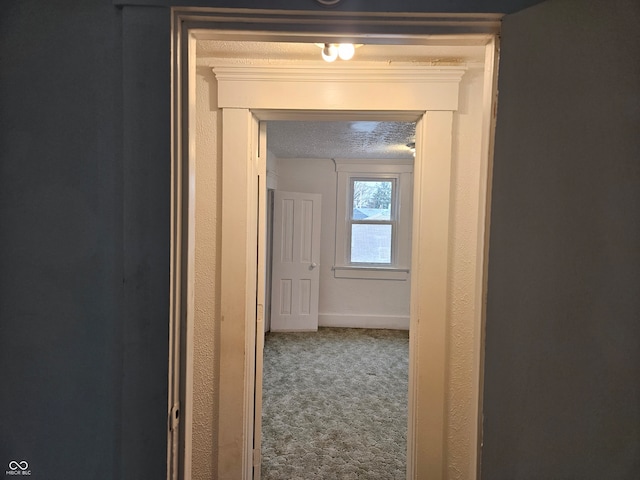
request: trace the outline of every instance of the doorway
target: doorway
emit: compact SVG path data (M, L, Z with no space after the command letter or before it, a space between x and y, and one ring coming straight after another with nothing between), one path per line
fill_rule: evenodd
M316 330L318 326L368 328L409 329L411 227L413 206L413 149L416 132L416 122L364 121L350 121L348 116L342 121L266 121L267 139L267 188L286 197L268 201L276 210L275 242L267 250L267 293L271 292L270 279L275 277L272 295L266 295L265 324L267 331L271 322L270 311L288 320L281 321L276 317L273 330ZM315 306L309 310L314 315L297 316L291 314L290 280L282 281L280 269L297 267L299 262L312 289L316 291ZM300 223L310 221L315 215L315 224ZM272 271L270 257L276 259ZM282 305L286 305L286 314L282 314ZM296 199L305 196L304 203ZM274 307L268 304L272 296ZM293 293L294 300L301 295ZM290 225L282 220L286 216ZM272 238L268 231L267 242Z
M415 122L342 121L338 122L270 121L267 125L267 184L283 194L275 203L293 219L315 214L313 195L322 200L322 219L318 224L320 238L306 248L300 247L295 232L310 240L313 229L297 228L295 220L291 228L283 228L283 222L277 222L274 255L276 262L301 257L306 271L319 271L320 309L312 329L307 320L292 314L289 280L279 292L280 273L274 269L274 306L277 316L285 302L290 330L298 333L282 333L276 316L275 332L265 337L263 407L262 478L282 478L317 475L332 470L339 476L353 468L366 478L398 478L399 472L406 474L406 454L408 371L410 228L413 200L412 157L411 143L415 141ZM347 238L336 237L337 219L346 216L336 205L345 202L349 220L354 226L340 229ZM345 251L354 274L335 268ZM296 203L297 196L311 196L306 208ZM381 278L347 278L375 272ZM269 321L269 308L265 309L265 326ZM317 333L299 333L316 329L320 327ZM293 240L282 243L282 236Z
M403 120L418 120L416 179L420 186L415 194L420 206L414 235L419 241L418 260L412 264L412 300L411 321L420 328L413 337L410 382L414 382L409 401L414 417L410 421L409 478L430 475L439 479L445 467L445 404L447 396L447 332L451 299L449 295L450 192L456 197L460 185L452 182L452 155L458 154L453 136L453 113L458 107L458 84L465 69L434 67L416 70L435 76L412 83L420 93L386 98L390 82L400 93L402 84L388 77L372 83L371 76L379 73L369 68L359 83L338 81L337 95L331 101L311 93L309 81L296 84L305 91L282 98L281 77L264 82L265 69L260 71L260 79L252 72L223 64L214 75L217 83L215 113L224 125L214 156L221 157L222 187L224 201L217 203L222 234L216 259L219 277L217 299L221 302L213 308L214 317L220 319L218 341L218 418L213 420L217 431L215 466L219 478L249 478L253 457L252 387L255 365L250 347L255 341L256 313L260 324L260 305L255 303L256 285L255 247L257 229L252 221L257 216L257 186L251 179L259 166L249 161L258 149L250 146L257 130L254 117L264 120L287 117L295 120L295 110L326 117L336 110L358 112L365 119L373 114ZM193 454L193 424L188 417L195 414L193 406L193 329L198 323L198 294L188 296L189 285L197 290L198 274L192 252L197 251L197 238L189 234L198 215L194 212L178 218L185 224L176 223L177 232L186 232L184 245L174 241L174 251L185 251L185 261L173 267L185 272L179 285L186 304L185 326L174 330L174 343L181 329L186 333L178 344L185 346L177 361L181 375L173 391L182 392L183 415L180 431L184 440L181 471L186 472L199 461ZM202 155L182 155L188 152L197 152L198 137L188 128L176 152L177 169L176 212L191 212L203 189L190 190L188 172L196 170ZM475 229L464 249L475 255L483 251L486 178L483 174L483 148L489 145L478 140L476 177L468 180L477 193L466 211L472 216L465 221ZM184 54L192 52L191 64L180 63L176 70L183 73L185 81L179 84L195 98L198 86L195 61L198 38L207 38L201 30L180 34L181 46L176 51ZM480 256L472 261L471 284L467 289L476 301L481 305L483 263ZM475 89L481 92L479 123L489 120L493 86L485 82ZM463 461L469 463L465 470L474 470L477 435L471 434L466 437L470 448ZM479 345L480 309L473 313L471 343ZM493 70L482 65L480 79L493 80ZM313 66L291 71L293 76L314 73ZM482 45L489 52L494 46L491 35L484 37ZM366 98L358 95L363 83L371 84ZM469 387L472 398L480 398L473 379ZM470 376L479 371L479 362L471 361ZM471 357L479 359L479 346L473 346ZM189 102L179 104L175 111L182 112ZM426 379L429 385L415 382L418 377ZM359 69L350 69L349 75L365 72ZM180 314L173 325L183 325ZM307 100L302 107L294 98ZM337 80L325 77L325 85ZM456 100L447 108L447 99ZM333 71L339 77L345 71ZM185 125L176 121L177 129ZM219 31L213 36L225 36Z

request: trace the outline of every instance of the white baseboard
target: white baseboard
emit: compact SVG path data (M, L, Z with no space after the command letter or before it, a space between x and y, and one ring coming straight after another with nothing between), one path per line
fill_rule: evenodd
M333 314L323 314L319 314L318 325L322 327L368 328L409 330L410 320L409 316L375 315L355 315Z

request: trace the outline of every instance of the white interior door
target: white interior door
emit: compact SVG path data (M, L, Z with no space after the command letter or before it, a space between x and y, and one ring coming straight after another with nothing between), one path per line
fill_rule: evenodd
M273 252L272 277L271 320L271 331L317 331L318 323L319 272L321 209L321 194L315 194L275 191L274 197Z

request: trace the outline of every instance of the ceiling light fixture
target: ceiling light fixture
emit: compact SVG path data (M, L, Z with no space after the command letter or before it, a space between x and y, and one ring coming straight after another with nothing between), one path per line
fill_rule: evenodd
M356 45L349 43L340 44L330 43L326 43L322 44L315 44L322 49L322 58L327 62L332 62L339 58L342 60L349 60L353 58L355 51L355 49L362 45Z

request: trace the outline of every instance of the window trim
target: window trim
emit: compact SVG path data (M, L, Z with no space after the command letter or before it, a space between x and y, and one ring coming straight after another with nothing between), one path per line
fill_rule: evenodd
M350 266L359 266L379 268L380 267L394 267L397 256L398 223L399 175L374 175L370 174L365 176L349 176L348 197L349 205L348 209L346 246L347 252L346 263ZM391 225L391 233L390 261L386 263L380 262L355 262L352 260L353 252L353 225ZM355 183L359 181L364 182L391 182L391 203L390 216L389 220L357 220L353 218Z
M334 159L337 175L336 233L335 246L335 260L333 268L335 278L405 280L409 279L411 256L410 248L411 242L411 217L413 177L413 159ZM357 180L394 180L395 209L392 201L392 222L394 217L392 240L391 264L384 264L351 262L351 255L352 195L352 183Z

